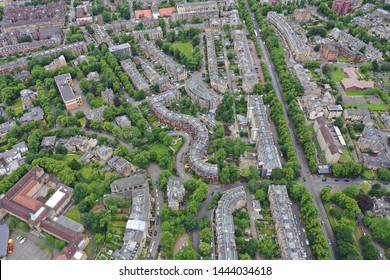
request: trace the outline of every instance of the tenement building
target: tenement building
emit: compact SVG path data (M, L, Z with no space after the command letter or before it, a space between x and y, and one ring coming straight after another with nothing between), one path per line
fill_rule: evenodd
M144 78L137 68L133 61L131 59L128 59L121 61L121 65L124 71L126 72L130 79L136 90L140 90L149 91L149 85Z
M145 39L139 40L139 45L143 53L149 58L158 62L162 66L165 71L167 71L170 76L179 81L187 79L187 70L181 65L168 56L161 50L152 42Z
M199 82L192 79L186 81L185 86L187 94L197 103L201 105L203 107L210 110L211 109L216 108L222 103L223 97L207 87L207 86L200 82Z
M205 33L207 52L207 57L209 74L211 87L216 90L222 93L226 92L227 90L227 80L225 79L219 74L217 57L216 54L214 41L215 37L219 37L220 35L216 33L211 32L207 32Z
M312 52L304 32L302 28L291 21L281 14L272 11L267 13L267 18L272 25L275 26L278 31L285 40L293 54L296 61L300 62L309 60Z
M237 57L238 66L240 74L242 81L242 89L246 92L253 92L254 85L259 82L258 77L258 70L254 64L253 59L250 52L246 35L243 31L239 30L232 30L232 36L234 47L234 51Z
M235 229L233 217L233 212L238 209L244 207L246 204L246 194L244 188L240 186L230 190L223 195L219 201L217 209L215 211L215 227L217 243L216 245L217 249L218 260L238 260L237 248L235 241Z
M289 260L300 260L304 259L303 250L299 240L298 230L295 224L291 206L291 202L288 196L287 189L285 185L270 185L268 191L268 196L270 203L270 207L272 216L275 223L275 227L277 236L277 240L280 248L282 259Z
M208 163L205 157L207 152L207 148L209 144L209 137L208 130L204 124L199 120L191 116L173 112L167 109L166 106L181 99L181 93L177 90L172 90L150 99L147 102L152 113L155 114L158 119L163 122L178 128L188 130L191 134L193 138L192 144L188 152L188 166L200 177L209 179L214 181L218 179L218 165Z
M280 168L282 167L278 152L275 144L267 114L266 109L261 96L250 95L248 98L248 105L247 118L249 122L250 126L250 140L252 143L256 143L257 160L258 168L261 172L262 177L267 177L271 176L272 170L275 168Z

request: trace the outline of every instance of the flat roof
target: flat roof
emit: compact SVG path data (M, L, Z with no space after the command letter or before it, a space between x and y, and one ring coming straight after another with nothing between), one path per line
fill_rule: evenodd
M71 79L71 75L69 73L65 73L67 74L64 74L57 76L54 77L55 80L58 88L60 92L62 98L64 102L65 103L75 99L76 97L76 95L69 83L67 79Z
M52 208L54 208L58 203L65 195L64 191L63 193L60 189L56 191L52 196L45 204L46 205Z

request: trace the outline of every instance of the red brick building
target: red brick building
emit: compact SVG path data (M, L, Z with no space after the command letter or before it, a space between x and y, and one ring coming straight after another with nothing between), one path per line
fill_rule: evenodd
M324 59L330 62L334 62L338 60L337 59L339 53L337 49L334 45L328 44L324 45L323 45L321 49L321 53L323 54Z
M332 10L333 10L339 14L340 16L344 16L348 13L350 8L352 4L352 3L346 0L337 0L333 2L332 6Z

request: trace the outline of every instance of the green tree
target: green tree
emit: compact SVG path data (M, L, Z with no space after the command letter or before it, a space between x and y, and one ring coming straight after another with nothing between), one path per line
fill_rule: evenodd
M199 255L198 254L194 249L192 246L188 245L189 246L186 246L175 255L175 259L178 260L197 260L199 259Z
M259 252L263 259L269 260L273 259L274 252L277 247L277 245L273 239L269 236L267 236L259 240L258 244Z
M207 227L200 231L200 239L203 241L201 242L210 243L212 238L212 234L210 228Z
M211 247L210 243L202 242L199 245L199 249L201 253L202 256L209 256L211 253Z

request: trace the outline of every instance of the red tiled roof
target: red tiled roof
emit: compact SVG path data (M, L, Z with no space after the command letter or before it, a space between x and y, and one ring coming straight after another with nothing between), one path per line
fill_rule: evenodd
M160 16L171 16L172 13L176 11L176 8L174 7L167 7L169 8L164 8L158 9Z
M135 12L134 10L135 17L137 21L141 16L142 14L144 18L152 18L152 14L151 10L136 10Z
M70 260L66 257L68 256L64 253L65 254L61 254L57 256L55 260Z
M359 89L374 88L374 82L370 81L365 81L359 80L357 75L356 70L354 67L345 67L347 68L343 68L343 70L349 77L350 78L346 78L341 81L342 84L345 89L357 88Z
M36 175L38 173L43 171L43 169L38 166L35 166L20 179L5 195L6 198L11 200L14 196L18 194Z
M12 199L12 200L31 210L36 211L42 206L41 202L31 197L27 196L28 193L40 183L34 179L33 179Z

